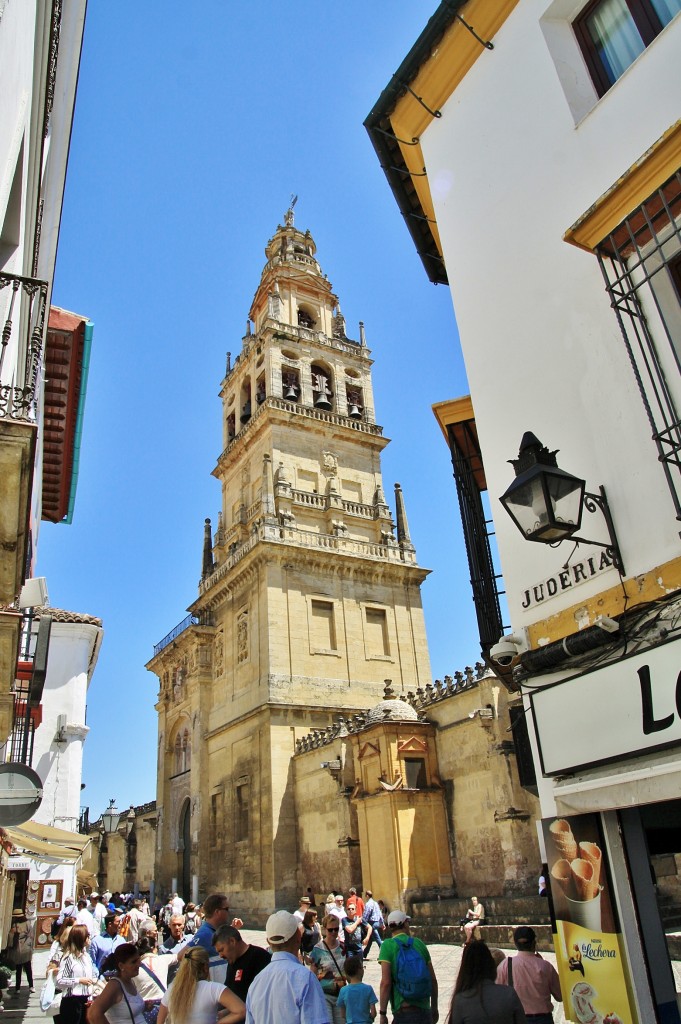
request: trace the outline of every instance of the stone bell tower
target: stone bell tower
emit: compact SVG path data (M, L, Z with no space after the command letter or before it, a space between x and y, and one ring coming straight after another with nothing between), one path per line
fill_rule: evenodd
M208 522L199 595L189 609L193 618L159 644L148 667L159 676L158 884L185 888L185 896L223 888L253 919L279 905L293 905L301 883L292 764L296 740L314 728L325 729L340 712L359 710L380 700L387 675L399 694L431 682L420 587L428 571L419 567L409 534L402 493L396 484L396 527L384 494L379 457L388 442L375 418L370 355L361 323L359 341L349 339L338 300L315 258L316 246L309 232L297 229L291 208L265 249L267 260L251 306L242 348L222 383L223 449L213 473L221 484L222 508L214 537Z

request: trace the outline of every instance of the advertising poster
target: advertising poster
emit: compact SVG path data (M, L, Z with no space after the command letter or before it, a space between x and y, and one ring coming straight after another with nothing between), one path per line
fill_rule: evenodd
M623 943L612 893L609 868L597 814L585 814L561 818L542 819L555 921L554 945L563 996L565 1019L579 1024L640 1024L630 993L627 966L623 956Z

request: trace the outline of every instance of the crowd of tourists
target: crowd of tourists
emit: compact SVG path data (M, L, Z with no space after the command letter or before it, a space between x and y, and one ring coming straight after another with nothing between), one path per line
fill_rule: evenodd
M389 911L372 893L351 888L347 894L332 892L320 906L309 889L295 910L277 910L268 917L266 928L267 949L244 940L242 920L231 915L228 898L220 893L210 894L200 907L185 903L176 893L150 907L144 896L93 892L88 900L66 901L55 927L40 1007L59 1024L280 1024L386 1024L389 1009L396 1024L438 1024L438 982L427 946L410 932L410 917L401 910ZM449 1024L547 1024L553 1020L551 998L561 1000L559 978L553 966L536 952L536 933L526 925L515 930L516 956L509 958L500 950L492 950L470 929L485 919L476 899L462 925L467 937L447 1019ZM362 979L372 946L376 945L381 974L378 993ZM23 971L33 992L30 958L23 953L17 965L14 994L18 993ZM20 946L15 937L31 933L24 916L18 914L10 933L10 949Z

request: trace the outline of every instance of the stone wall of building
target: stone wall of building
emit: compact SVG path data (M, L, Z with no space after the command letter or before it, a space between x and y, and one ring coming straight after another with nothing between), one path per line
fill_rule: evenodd
M352 748L346 739L339 738L331 748L313 749L296 757L294 763L296 827L298 842L297 873L298 889L302 895L309 885L315 893L327 894L330 890L347 892L350 886L361 885L361 868L357 814L350 798L354 782Z
M122 815L116 832L108 835L103 832L101 818L90 825L90 834L93 838L82 867L93 875L100 892L132 892L136 883L141 891L148 891L153 883L156 839L156 805L154 801L132 808Z
M536 893L541 864L534 820L540 817L538 800L519 785L508 707L511 696L495 676L486 673L472 685L464 685L450 697L441 700L436 694L423 708L426 718L437 725L436 737L440 774L446 793L454 873L458 895L530 895ZM485 717L491 708L494 717Z
M479 665L403 697L404 722L394 709L401 701L386 699L383 725L380 706L358 715L337 719L330 727L313 731L296 744L295 772L300 884L322 891L336 863L342 884L371 885L376 895L405 906L425 894L499 896L534 895L541 864L535 824L539 801L520 786L509 716L510 695L496 677ZM407 785L405 760L423 757L427 780ZM360 877L350 852L360 844L361 866L370 877ZM349 845L342 849L337 839L342 831L341 822L347 822ZM339 771L321 767L329 761L341 764ZM388 686L387 697L395 697Z

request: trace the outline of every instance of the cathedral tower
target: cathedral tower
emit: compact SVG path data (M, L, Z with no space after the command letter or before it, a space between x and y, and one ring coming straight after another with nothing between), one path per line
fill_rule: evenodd
M265 249L267 260L251 306L241 350L222 383L223 449L213 473L222 485L222 508L214 537L207 520L200 594L189 610L192 616L158 645L148 666L159 678L158 849L156 878L160 886L177 886L186 898L221 889L233 895L232 904L253 916L293 902L306 883L298 874L300 858L292 764L296 740L314 729L325 729L341 714L361 710L380 701L387 677L398 695L431 682L420 590L427 571L418 566L409 534L402 493L396 484L396 526L384 494L379 456L388 443L375 419L370 357L361 323L359 341L349 340L338 300L315 258L316 246L309 232L297 229L291 208Z

